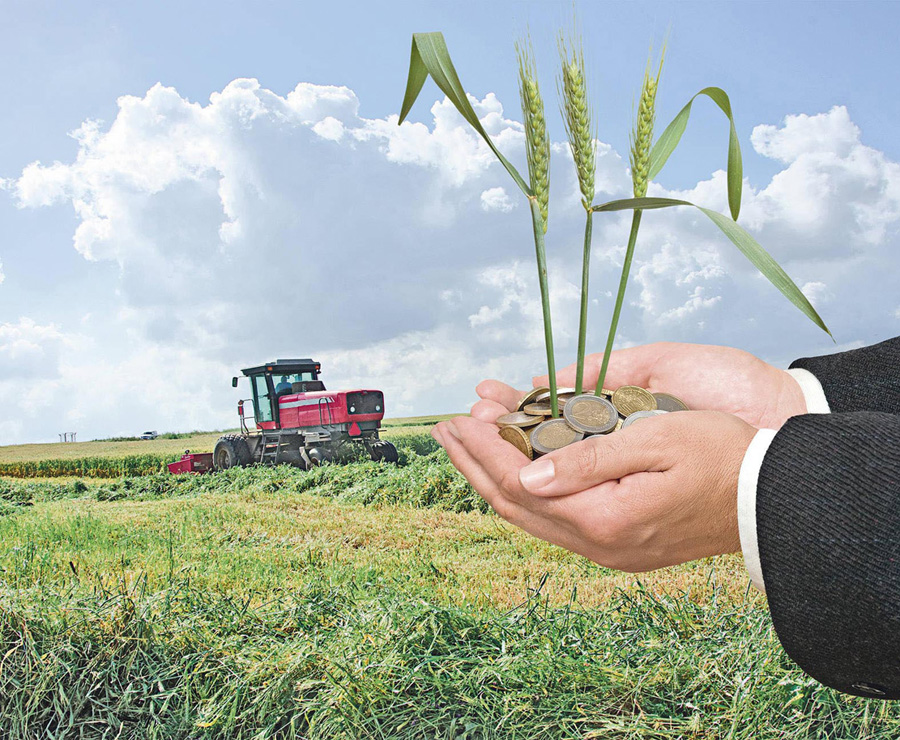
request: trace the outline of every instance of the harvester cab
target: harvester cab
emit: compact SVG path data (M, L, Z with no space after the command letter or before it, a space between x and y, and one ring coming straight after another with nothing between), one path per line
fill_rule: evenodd
M252 464L289 464L305 468L323 463L340 461L352 457L353 450L362 447L371 459L397 463L398 459L396 447L378 437L384 413L384 396L380 390L362 389L329 392L319 378L321 364L308 359L281 359L241 371L250 381L251 397L238 402L241 433L223 436L217 443L213 456L215 468L220 469ZM252 418L245 413L245 405L248 401L253 407ZM237 388L239 379L235 377L231 385ZM255 428L251 430L248 423L251 419Z

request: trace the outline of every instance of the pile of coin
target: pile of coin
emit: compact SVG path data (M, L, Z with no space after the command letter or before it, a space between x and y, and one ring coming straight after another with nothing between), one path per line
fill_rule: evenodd
M553 419L549 387L535 388L521 400L516 411L499 417L496 422L500 429L500 436L515 446L529 458L533 459L593 435L609 434L644 419L666 413L688 410L687 404L667 393L652 393L640 387L626 385L614 390L602 389L599 396L592 391L576 394L575 389L564 388L558 389L557 396L561 417Z

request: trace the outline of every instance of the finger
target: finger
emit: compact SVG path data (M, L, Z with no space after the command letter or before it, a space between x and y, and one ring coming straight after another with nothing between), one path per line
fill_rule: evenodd
M661 418L652 418L610 435L597 435L560 449L542 457L519 470L519 481L523 489L534 495L547 496L562 496L621 479L632 474L668 470L673 446L667 444L666 425Z
M564 503L565 499L545 499L526 495L533 506L540 507L544 511L536 511L505 496L498 483L468 450L466 443L473 435L477 440L476 445L484 441L481 431L473 426L470 418L461 417L464 421L457 419L437 425L436 432L455 467L463 474L472 486L488 503L499 516L535 536L547 541L588 557L592 554L586 542L577 534L577 526L573 525L571 508ZM527 458L494 433L495 437L512 450L514 461L518 457L527 462Z
M468 451L458 436L458 426L450 422L442 422L436 426L437 435L453 464L482 498L503 518L516 525L521 518L521 506L515 502L504 497L497 482L486 472L482 466ZM525 456L518 453L523 459L527 463Z
M498 380L489 379L481 382L475 389L480 398L493 401L500 404L507 409L508 412L515 411L521 398L525 395L526 392L520 391Z
M649 344L615 351L611 353L604 386L614 389L622 385L638 385L644 388L648 385L655 366L664 349L661 344ZM593 389L598 379L603 359L603 352L585 356L584 371L584 389ZM557 372L557 384L564 386L573 386L576 378L576 366L572 365ZM534 385L547 385L548 375L533 377Z
M493 400L480 400L474 404L469 415L484 422L493 424L498 417L510 413L509 409L505 406Z
M500 437L496 427L469 417L461 417L453 420L453 426L459 431L460 439L467 452L482 468L495 483L505 497L529 508L540 507L542 503L526 491L519 482L519 470L530 464L530 460L515 447Z

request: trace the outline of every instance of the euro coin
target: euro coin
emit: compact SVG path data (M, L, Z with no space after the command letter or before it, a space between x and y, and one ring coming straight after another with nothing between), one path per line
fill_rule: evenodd
M607 434L615 428L618 417L618 412L611 402L601 397L583 394L572 398L566 405L563 411L564 418L574 430L590 434Z
M584 434L569 426L565 419L558 418L544 421L531 431L530 440L536 454L546 454L583 439Z
M558 399L563 396L571 395L575 394L575 388L557 388L557 397ZM539 402L544 401L549 401L551 396L550 389L546 388L541 394L536 397L535 401Z
M618 431L622 429L624 421L621 417L619 417L616 423L616 425L614 431Z
M686 404L680 399L670 394L664 393L652 393L657 402L658 409L669 412L689 410Z
M612 395L613 395L614 391L611 390L606 388L601 388L601 395L606 396L606 397L611 399Z
M513 445L531 460L533 457L533 449L529 438L529 434L516 426L507 426L500 429L499 436Z
M622 423L622 429L626 428L640 420L650 418L668 413L670 413L664 410L644 410L642 411L637 411L627 416Z
M535 416L552 416L552 409L550 401L539 401L526 405L523 409L524 413Z
M611 401L621 415L626 417L638 411L648 411L657 409L657 402L653 395L648 391L639 387L626 385L619 388L614 392Z
M517 407L517 411L522 411L525 405L529 404L537 400L542 394L546 392L548 397L549 397L550 388L541 386L533 389L521 399Z
M542 421L543 417L530 415L520 411L515 412L503 415L498 418L495 423L500 427L515 426L525 428L537 425Z

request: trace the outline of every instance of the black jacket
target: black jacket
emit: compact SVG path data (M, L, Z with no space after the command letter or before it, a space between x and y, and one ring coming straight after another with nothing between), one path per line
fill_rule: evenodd
M812 677L841 691L867 697L900 698L900 337L873 346L828 356L798 360L790 367L807 369L821 382L832 413L792 417L776 435L762 463L757 487L756 520L761 566L775 629L787 653Z

